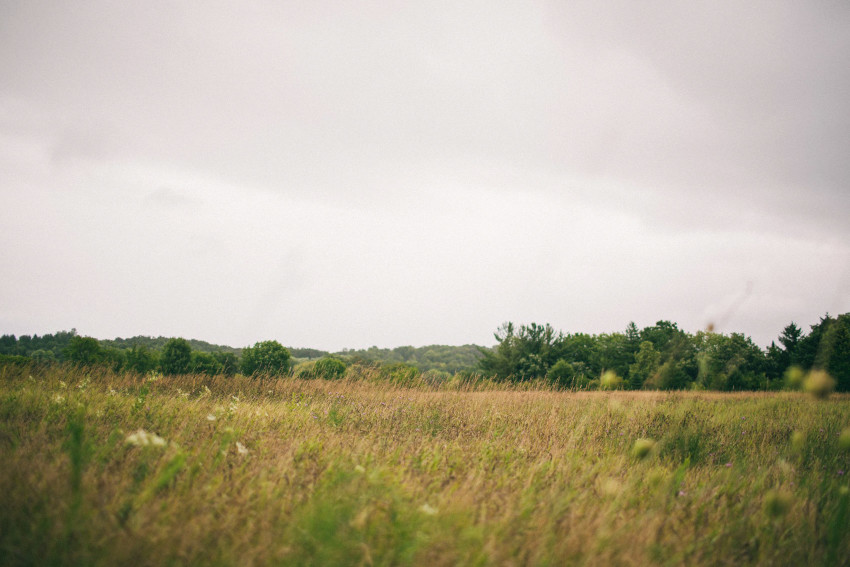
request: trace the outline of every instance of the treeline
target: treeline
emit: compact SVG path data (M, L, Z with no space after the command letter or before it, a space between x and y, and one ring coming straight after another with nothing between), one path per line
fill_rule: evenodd
M0 363L39 364L66 363L89 367L106 367L115 372L132 372L143 374L158 372L166 375L199 374L231 376L238 373L248 376L266 375L271 376L291 375L301 378L340 378L348 371L357 374L368 370L371 375L397 383L409 383L420 376L432 381L447 380L453 374L471 368L480 356L478 347L401 347L391 350L373 348L365 351L345 351L337 356L317 349L288 349L276 341L257 342L254 346L237 349L215 345L203 341L158 337L136 337L132 339L101 340L79 335L73 330L52 334L15 337L11 335L0 336ZM410 363L422 359L429 368L423 369ZM456 369L452 374L439 368ZM454 352L454 348L462 352L459 356Z
M0 355L24 357L30 358L40 362L63 362L67 360L66 351L72 339L78 336L75 328L70 331L61 331L53 334L37 335L22 335L18 337L12 334L5 334L0 337ZM137 336L130 338L102 339L97 341L99 345L102 357L109 359L121 359L122 354L135 348L159 353L172 338L166 337L157 337ZM241 349L231 347L223 345L217 345L195 339L187 339L191 350L213 354L222 352L240 355Z
M104 365L117 372L226 375L290 375L300 378L335 378L361 375L364 370L394 383L409 383L420 379L427 383L441 383L453 379L474 379L475 374L497 381L525 382L534 380L569 389L623 388L636 389L777 390L799 380L800 374L813 370L823 370L834 378L837 391L850 391L850 312L834 318L826 315L806 333L792 321L766 350L761 348L740 332L727 335L710 331L684 332L674 322L662 321L639 330L633 322L622 332L593 335L581 333L565 334L547 325L504 325L494 334L498 344L493 347L432 345L419 348L408 346L386 349L345 350L334 354L316 349L288 349L276 341L265 341L240 349L180 338L140 337L102 341L77 335L75 330L40 336L0 336L0 363L68 363L85 366Z
M0 360L24 362L67 362L86 365L97 364L107 365L116 371L125 370L139 372L230 374L243 371L245 349L213 344L201 340L142 336L104 340L78 336L74 329L51 334L14 337L8 334L0 337ZM327 373L331 367L339 369L339 362L346 368L353 365L376 367L385 367L393 372L429 372L434 375L451 374L475 370L481 357L481 347L474 345L455 346L441 345L431 345L422 347L404 346L388 349L380 349L374 346L368 349L354 350L346 349L337 353L311 348L287 348L285 372L294 371L300 376ZM178 358L181 362L170 362L171 357L186 350L186 345L190 354ZM275 372L281 371L281 365L276 363ZM181 346L175 351L177 343Z
M483 350L479 367L483 374L497 379L519 381L543 379L566 388L622 387L628 389L701 389L727 391L736 390L773 390L783 388L801 372L822 370L833 376L837 391L850 391L850 312L834 318L827 314L806 334L793 322L785 327L776 340L764 351L741 333L727 335L705 330L692 334L679 329L676 323L663 320L640 330L631 322L624 332L596 335L559 333L549 325L530 324L517 327L510 323L503 325L494 336L499 343L491 350Z

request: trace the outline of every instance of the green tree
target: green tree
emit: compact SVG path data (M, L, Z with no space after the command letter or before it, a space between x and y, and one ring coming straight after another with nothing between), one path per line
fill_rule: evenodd
M126 359L125 352L126 351L110 347L102 347L102 362L114 372L120 372L126 367Z
M163 373L172 375L187 374L191 371L191 364L192 350L188 341L182 338L170 338L163 348L160 362L160 366Z
M199 351L192 351L191 354L190 364L191 372L197 374L206 374L212 376L214 376L222 373L222 368L220 364L213 354Z
M126 350L125 354L126 360L126 368L131 371L141 374L145 374L155 369L157 365L157 361L153 352L143 345L134 344L131 348Z
M833 318L828 314L812 327L811 333L799 341L798 352L801 366L807 369L819 369L827 371L836 381L836 390L842 392L850 391L850 312Z
M95 364L102 361L103 357L103 352L97 339L91 337L73 336L63 351L66 360L74 364L87 366Z
M252 376L260 374L266 374L277 375L286 373L289 370L291 357L289 350L276 341L256 342L253 347L247 347L242 351L241 370L244 375L248 376Z
M237 371L239 367L239 362L237 357L234 353L218 351L212 354L220 366L220 373L226 376L233 376Z
M17 337L13 334L5 334L0 337L0 354L15 355L17 347Z
M481 349L482 357L478 364L484 374L503 379L510 377L522 381L545 376L561 356L563 336L555 331L550 325L539 325L535 323L523 325L517 330L511 322L502 325L494 335L499 343L493 350Z
M415 347L409 346L400 346L393 349L396 354L400 357L402 362L408 362L415 355L416 351Z
M661 356L651 341L644 341L640 343L639 350L635 357L635 362L629 368L629 378L628 382L631 389L641 389L645 383L653 377L657 373L660 366Z
M721 390L747 390L762 389L767 387L765 372L768 362L760 348L749 338L739 333L728 335L710 332L700 332L694 339L698 353L699 367L699 383L708 389Z
M594 347L592 351L591 358L594 367L598 368L601 372L611 370L621 377L628 377L630 366L634 362L635 354L639 346L633 351L627 335L622 333L606 333L594 336Z
M571 363L564 359L559 359L549 370L547 374L547 379L559 387L575 389L585 388L588 384L589 380L585 374L584 364L580 362Z
M786 357L785 364L785 368L794 364L798 364L798 348L803 332L793 321L784 328L782 333L778 339L784 350Z

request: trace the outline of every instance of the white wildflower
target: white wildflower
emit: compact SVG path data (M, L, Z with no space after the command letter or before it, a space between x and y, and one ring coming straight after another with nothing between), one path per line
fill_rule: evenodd
M150 433L142 429L140 429L126 437L126 443L138 446L159 446L161 447L167 445L167 442L161 437L154 433Z
M216 420L216 416L213 414L211 413L206 416L206 419L211 422Z
M438 513L438 509L435 508L431 506L428 503L424 503L419 509L422 513L431 516L435 515Z
M249 451L242 443L237 441L236 446L238 454L243 455L245 455L249 453Z
M53 402L57 404L61 404L64 403L65 399L64 396L58 394L54 396L53 401Z

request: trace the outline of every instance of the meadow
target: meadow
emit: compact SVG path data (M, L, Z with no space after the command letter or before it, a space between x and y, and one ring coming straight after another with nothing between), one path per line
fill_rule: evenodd
M392 385L367 375L335 381L195 376L165 377L60 366L0 365L0 565L850 565L850 431L850 397L842 393L823 400L797 393L558 392L533 383L521 386L457 380L438 387L426 384Z

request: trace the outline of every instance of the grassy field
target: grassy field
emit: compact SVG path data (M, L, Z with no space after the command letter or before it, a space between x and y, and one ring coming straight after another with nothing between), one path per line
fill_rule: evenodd
M41 369L0 366L0 565L838 565L850 563L849 439L840 433L850 426L850 398L839 395L822 401L799 394L746 394L597 392L583 393L462 387L441 390L393 387L368 379L358 381L210 379L201 377L147 378L57 367Z

